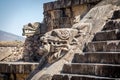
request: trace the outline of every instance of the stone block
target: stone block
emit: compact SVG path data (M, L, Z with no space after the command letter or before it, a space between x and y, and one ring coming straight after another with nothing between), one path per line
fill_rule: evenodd
M88 45L86 49L86 51L95 52L119 52L120 50L120 42L118 41L96 41L98 42L94 42L88 43Z
M103 30L111 30L116 29L120 29L120 20L111 20L107 22L103 28Z
M84 63L73 63L71 64L66 64L64 65L62 73L64 73L69 74L67 73L71 74L75 74L86 75L93 75L103 77L118 78L120 77L120 71L119 73L120 69L120 65L105 64L98 64Z
M54 75L52 78L52 80L70 80L68 76L66 75Z
M71 5L71 0L59 0L60 2L61 8L64 8L72 6Z
M44 3L44 7L43 5L44 8L44 11L47 11L55 9L54 8L54 2L50 2L48 3Z
M80 5L81 4L83 4L87 1L85 0L79 0Z
M32 71L40 64L38 63L34 63L20 62L0 62L0 73L10 73L23 74L28 74L32 72L30 71Z
M24 43L25 42L17 41L0 41L0 47L19 47L17 46L22 47L23 47Z
M114 80L118 78L113 78L101 77L89 75L81 75L67 74L57 74L53 76L52 80ZM66 77L67 77L67 78L66 79Z
M109 78L103 77L92 76L88 75L89 76L83 75L78 76L80 75L76 76L72 76L71 79L72 80L115 80L113 78Z
M73 26L70 24L61 24L60 23L59 28L71 28Z
M5 75L0 73L0 80L4 80L5 76Z
M70 7L72 3L72 0L64 0L65 5L66 7Z
M60 9L61 7L60 3L61 5L60 1L55 1L54 4L54 11L56 9Z
M40 32L41 35L45 34L47 30L46 24L41 23Z
M59 24L59 19L53 19L52 22L53 29L59 28L60 22Z
M112 18L113 19L120 19L120 10L115 10L117 11L114 11Z
M72 0L72 6L75 6L80 4L80 0Z
M100 41L113 40L119 40L120 38L119 34L120 36L120 31L118 30L112 30L110 31L104 31L96 33L96 34L93 40L96 41Z
M58 19L62 17L63 15L63 11L61 10L54 10L52 15L54 19Z
M60 20L60 24L70 24L71 22L71 18L67 17L60 17L59 20Z
M83 55L79 54L75 54L74 57L73 62L76 63L98 63L111 64L120 64L120 59L119 61L120 55L120 53L118 52L87 52Z
M65 2L65 0L60 0L60 4L61 8L65 8L66 7Z
M65 11L65 15L70 18L72 17L72 12L70 8L66 8Z

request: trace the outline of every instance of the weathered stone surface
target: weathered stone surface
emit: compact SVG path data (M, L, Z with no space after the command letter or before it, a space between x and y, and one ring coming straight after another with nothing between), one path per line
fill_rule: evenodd
M22 47L23 47L24 43L25 42L17 41L0 41L0 47L19 47L17 46Z
M119 52L120 50L120 41L96 41L98 42L94 42L88 43L88 45L86 49L86 51L93 52Z
M54 4L54 9L60 9L61 8L60 1L55 1ZM44 6L45 6L45 5L44 4ZM46 10L45 9L45 11L46 11Z
M116 29L120 29L120 20L119 19L117 20L111 20L107 21L107 22L104 27L103 30L111 30Z
M113 78L101 77L88 75L81 75L67 74L57 74L53 76L52 80L113 80L117 79L116 80L120 78Z
M23 54L24 52L23 56L23 60L29 62L27 61L35 62L33 61L38 62L39 61L42 55L42 54L39 53L39 48L41 45L40 38L46 31L47 33L47 27L44 23L34 22L35 23L30 23L26 25L24 25L23 31L23 35L28 37L26 39L26 41L25 39Z
M104 77L116 78L120 78L120 65L105 64L99 64L85 63L79 63L81 64L77 63L79 64L75 63L71 63L73 64L66 64L64 65L62 73L76 74L87 75L94 75Z
M106 79L110 80L114 80L116 76L118 79L120 75L119 69L120 71L120 65L114 65L120 63L119 58L120 57L118 52L120 51L119 48L119 41L97 42L88 43L89 41L91 41L95 33L101 30L106 22L107 19L111 17L111 13L113 13L112 19L116 19L119 15L119 11L115 13L116 6L111 5L113 4L107 5L97 6L92 9L91 8L96 5L96 1L102 1L100 0L59 0L57 1L44 4L44 18L45 16L43 23L35 23L26 25L23 30L25 35L27 36L24 47L24 56L23 54L24 61L32 61L32 62L36 61L38 62L40 59L40 63L38 69L39 71L42 67L44 69L37 73L36 72L35 76L32 75L30 80L47 80L51 78L52 77L48 75L52 75L60 72L63 68L63 72L73 74L86 74L84 75L60 76L55 77L53 76L53 80L84 80L101 80ZM15 75L17 76L15 77L26 77L26 75L23 75L29 73L38 66L38 63L17 63L13 62L15 63L0 63L0 68L2 73L19 73ZM85 43L89 44L86 50L87 51L95 52L97 51L101 51L101 52L105 51L109 52L110 51L118 51L114 54L110 53L98 53L93 53L89 54L89 53L85 54L85 56L81 55L82 56L77 56L76 60L81 60L81 64L65 64L71 62L72 56L76 53L81 53ZM95 40L114 40L119 38L119 32L113 31L109 31L111 32L100 33L95 36L97 36ZM98 63L99 61L99 64L92 64L84 63L85 60L85 62ZM90 9L90 11L84 18L84 16ZM15 53L15 56L13 55L14 58L19 55ZM41 37L45 32L47 32L42 38ZM56 29L56 28L66 28L66 29ZM19 80L26 79L24 78L19 78ZM95 2L94 4L86 4L88 3L92 3ZM42 43L39 41L40 37L41 39ZM72 29L67 29L69 26ZM109 64L102 64L104 63L111 63ZM96 77L98 76L105 76L103 77ZM115 77L113 78L106 78L108 77ZM46 23L46 27L42 27L45 25ZM40 45L41 47L39 51L39 49ZM66 65L64 67L63 66L64 64ZM95 76L91 76L92 75L97 75ZM73 27L71 26L75 24ZM112 37L108 36L112 35ZM19 52L17 48L16 50ZM103 2L100 3L104 3L104 0ZM16 58L14 61L17 60ZM115 15L118 14L118 16ZM51 30L55 29L57 30ZM117 27L118 23L116 26ZM46 31L51 31L49 32ZM103 37L101 38L98 37Z
M26 78L29 74L20 74L10 73L12 74L8 73L1 73L0 76L0 80L25 80Z
M81 3L83 4L84 3L79 0L72 0L72 4L73 6L78 5Z
M54 2L50 2L48 3L44 3L44 11L53 10L54 6ZM56 2L55 1L55 3L56 3Z
M44 11L48 11L57 9L69 7L78 5L83 4L89 3L87 4L91 3L95 3L100 1L102 0L59 0L57 1L46 3L44 5ZM59 4L58 5L58 3L59 3ZM56 6L56 4L57 4L57 5Z
M45 33L47 29L45 25L41 23L37 22L33 23L29 23L26 25L24 25L23 30L23 36L27 36L28 37L32 36L36 34L44 34Z
M3 74L0 74L0 80L4 80L4 76L5 77Z
M72 9L72 15L74 16L71 16L75 19L72 19L74 24L81 22L80 21L85 15L89 10L91 7L90 5L89 7L85 4L81 5L73 6Z
M100 77L95 76L97 77L88 76L84 76L84 74L81 78L81 76L74 76L70 79L73 80L81 80L79 79L84 80L114 80L116 78L112 78Z
M111 30L99 32L95 34L93 41L100 41L113 40L120 40L120 35L119 37L120 33L119 29L115 29L117 30Z
M70 0L59 0L60 4L58 5L62 6L60 8L70 7L72 3L72 1Z
M68 75L54 75L52 79L53 80L70 80Z
M12 54L12 49L9 47L0 47L0 61Z
M51 31L47 33L43 36L41 37L42 45L41 50L44 55L44 58L48 59L44 61L45 62L47 61L48 63L52 63L56 61L68 53L70 53L68 52L74 49L75 50L79 49L78 50L80 49L76 47L74 47L80 44L77 44L77 40L75 38L76 35L78 35L78 31L77 29L73 29L67 28L65 29L56 29ZM43 62L40 63L41 65Z
M120 19L120 10L116 10L116 12L115 10L111 19Z
M26 78L27 78L29 74L16 74L16 78L13 79L22 80L26 80Z
M0 44L0 61L18 61L22 59L23 53L23 42L15 41L10 42L6 41L1 41Z
M40 39L41 35L37 34L38 35L29 36L31 37L26 38L24 45L23 56L23 60L27 62L30 62L28 61L33 62L38 62L42 56L43 55L39 53L39 48L41 45Z
M120 64L120 59L119 61L120 55L120 53L118 52L87 52L85 53L84 54L84 55L79 54L75 54L73 61L73 63L98 63L111 64Z
M52 17L54 18L52 19L58 19L62 17L63 15L63 11L61 10L54 10L53 13Z
M23 57L23 47L0 47L0 61L21 61Z
M79 0L58 0L60 1L56 1L47 3L44 4L44 10L45 8L44 13L44 22L48 28L48 32L49 31L53 29L64 28L71 28L73 24L78 23L85 15L95 4L91 5L92 4L84 4L83 2L82 6L79 2ZM67 18L65 22L64 19L64 18ZM71 5L73 4L74 6ZM68 22L70 23L65 23ZM54 6L54 10L53 8Z
M64 0L65 7L71 7L72 3L72 1L70 0Z
M32 71L37 67L39 63L35 63L21 62L0 62L0 73L10 73L23 74L28 74Z
M81 23L86 23L90 25L90 26L87 27L87 29L89 33L90 34L85 34L88 36L90 37L87 37L86 41L87 39L86 43L91 42L91 40L93 40L95 34L103 29L103 28L105 24L107 19L108 20L110 16L111 18L113 11L114 13L114 9L115 11L118 7L108 4L109 5L105 5L99 6L99 5L91 9L84 17L80 22L73 25L73 28L80 28ZM101 2L99 3L102 4L105 2L105 1ZM85 40L81 40L84 41L85 41ZM107 14L108 13L110 14Z
M77 29L69 28L53 29L55 30L50 31L45 34L41 38L42 45L40 49L41 53L43 53L43 57L41 59L39 63L40 63L38 69L38 70L42 68L43 70L35 74L35 76L31 77L33 76L29 76L28 80L32 78L33 80L35 79L39 79L43 76L41 75L45 73L53 75L55 73L60 71L62 67L60 69L60 66L64 66L62 65L66 62L72 61L71 60L73 57L74 53L80 53L81 51L80 47L81 49L82 47L80 43L79 44L79 39L82 39L83 41L84 35L85 34L89 32L86 30L83 32L82 30L88 26L90 25L86 24L83 24L82 23L81 28ZM41 67L46 66L49 65L49 69L48 67L44 72L44 68ZM50 70L54 68L56 66L58 67L51 72ZM35 73L31 74L33 75ZM41 76L36 76L39 75Z

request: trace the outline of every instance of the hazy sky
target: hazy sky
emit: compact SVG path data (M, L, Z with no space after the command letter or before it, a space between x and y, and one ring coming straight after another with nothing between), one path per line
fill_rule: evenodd
M41 22L43 19L43 3L53 1L55 0L0 0L0 30L1 30L12 33L17 35L22 36L22 31L23 25L28 23L31 22Z

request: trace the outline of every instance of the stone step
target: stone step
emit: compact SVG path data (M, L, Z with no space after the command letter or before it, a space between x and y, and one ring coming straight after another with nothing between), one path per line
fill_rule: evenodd
M70 64L66 64L63 66L62 73L73 74L88 75L93 75L103 77L118 78L120 78L120 65L106 64L101 64L95 63L97 64L93 63L72 63Z
M120 52L86 52L88 53L84 53L84 55L79 54L75 54L74 56L73 63L98 63L111 64L120 64Z
M90 52L120 52L120 40L115 40L113 41L97 41L88 43L88 44L85 50L83 51Z
M113 20L116 19L120 19L120 10L115 10L113 14L111 19Z
M114 29L116 30L111 30L103 31L96 33L96 35L94 37L93 41L100 41L113 40L120 40L120 30L118 29Z
M2 74L4 73L0 73L0 80L12 80L14 79L9 79L9 74L7 73Z
M105 25L103 29L104 30L111 30L116 29L120 29L120 19L116 19L118 20L109 20Z
M119 78L114 78L102 77L89 75L82 75L68 74L55 74L52 78L52 80L119 80Z
M0 80L5 80L2 78L6 77L2 74L0 74Z
M32 63L28 62L0 62L0 73L10 73L23 74L28 74L36 68L39 64L40 63L34 63L30 62Z

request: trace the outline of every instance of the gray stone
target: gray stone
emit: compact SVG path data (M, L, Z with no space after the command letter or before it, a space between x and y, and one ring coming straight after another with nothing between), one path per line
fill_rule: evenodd
M87 63L73 63L69 64L66 64L64 65L62 73L64 73L68 74L66 73L73 74L88 75L93 75L103 77L118 78L119 78L120 74L119 72L120 68L120 65L106 64L101 64Z
M94 42L88 43L88 45L86 49L86 51L93 52L119 52L120 50L120 45L119 41L96 41L98 42Z
M98 63L111 64L120 64L120 59L119 61L120 55L120 53L118 52L85 52L84 55L79 54L75 54L73 61L73 63Z

